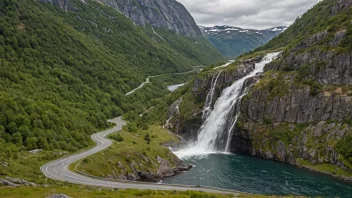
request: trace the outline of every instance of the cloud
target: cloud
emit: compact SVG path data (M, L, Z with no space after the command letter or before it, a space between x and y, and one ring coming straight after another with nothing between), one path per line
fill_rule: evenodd
M284 25L289 25L299 16L300 16L321 0L176 0L185 5L185 6L195 19L198 25L208 26L221 25L230 25L245 28L261 29Z

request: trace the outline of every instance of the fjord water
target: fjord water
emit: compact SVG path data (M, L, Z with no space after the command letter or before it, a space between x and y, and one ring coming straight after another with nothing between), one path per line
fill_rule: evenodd
M262 73L265 65L276 59L279 53L269 53L264 57L262 61L256 64L254 70L250 72L242 78L236 81L230 86L223 90L222 94L216 101L213 109L211 108L213 103L213 98L218 79L222 71L220 71L212 78L211 87L206 98L205 105L203 111L203 123L198 133L198 137L196 142L191 144L186 147L175 152L175 154L181 158L187 156L202 155L211 153L224 152L228 152L233 127L236 123L239 112L239 102L246 93L246 81L250 78Z
M184 159L185 163L197 165L187 172L176 176L164 179L162 183L209 186L256 194L275 195L297 195L315 197L319 196L324 197L334 197L347 198L352 197L352 184L344 182L329 176L296 167L286 164L270 161L248 156L237 155L211 154L206 156L190 157Z

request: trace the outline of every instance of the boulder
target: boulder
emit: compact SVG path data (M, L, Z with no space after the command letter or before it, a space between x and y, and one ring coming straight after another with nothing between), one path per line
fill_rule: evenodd
M64 194L54 194L52 195L51 195L45 198L72 198Z
M0 179L0 185L7 186L12 186L14 187L21 186L10 181L2 179Z
M6 180L12 183L16 184L20 186L31 186L33 187L38 186L36 184L32 182L28 182L27 180L20 179L8 177L6 177Z

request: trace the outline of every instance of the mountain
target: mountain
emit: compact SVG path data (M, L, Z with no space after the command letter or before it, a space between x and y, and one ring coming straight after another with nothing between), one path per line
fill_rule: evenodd
M148 76L162 74L166 82L177 81L171 74L193 70L194 65L206 65L218 62L224 59L203 37L188 37L180 35L167 29L136 26L131 20L109 6L97 1L80 0L3 0L0 3L0 101L0 161L12 158L21 150L39 149L52 150L57 149L72 151L85 147L91 143L89 135L99 129L108 127L107 118L116 117L128 112L141 113L146 109L158 103L158 99L169 93L164 83L150 84L133 95L125 97L126 93L139 86ZM179 10L173 10L174 14Z
M248 29L244 29L237 27L228 26L225 25L223 26L205 27L199 26L203 34L213 45L217 49L225 56L229 58L235 58L245 53L253 50L259 47L265 45L269 41L284 31L287 28L284 26L275 27L263 30Z
M284 162L326 173L351 181L352 171L352 123L351 119L352 111L352 59L351 55L352 45L352 0L323 0L300 17L285 31L263 46L238 58L235 63L223 69L206 68L198 75L196 79L166 98L164 103L155 108L147 118L151 121L161 122L172 131L186 137L196 139L200 128L203 124L203 114L214 108L215 103L225 89L254 70L255 64L261 61L265 55L271 52L280 52L278 59L266 65L262 75L248 79L242 88L247 94L234 105L224 121L226 127L221 132L231 135L225 137L225 142L231 141L229 151L248 154L266 159ZM213 99L209 105L208 97Z
M154 27L166 29L171 30L181 35L191 37L198 37L202 35L200 31L193 18L183 5L175 0L99 0L102 2L118 10L125 15L133 20L137 24L143 26L149 24Z
M161 28L165 29L170 30L178 34L189 37L198 37L202 35L198 27L193 18L187 10L182 4L175 0L108 0L94 0L96 1L109 6L115 9L121 13L128 17L138 25L143 26L151 25L156 28ZM69 10L73 11L75 9L71 2L73 0L39 0L40 2L49 3L60 7L66 11ZM84 0L82 0L82 2L87 2Z

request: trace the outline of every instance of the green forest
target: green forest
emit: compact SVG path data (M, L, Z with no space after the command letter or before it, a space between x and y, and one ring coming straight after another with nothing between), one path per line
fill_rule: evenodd
M123 115L128 112L140 113L156 104L160 98L167 94L166 83L157 83L150 84L133 95L126 98L125 94L136 87L149 75L168 74L163 76L164 82L177 83L188 81L192 75L176 78L171 73L185 72L192 70L192 66L201 65L208 65L225 59L202 38L190 39L166 31L156 30L166 38L162 39L151 32L151 27L142 28L135 25L127 18L111 8L90 0L85 4L78 0L72 0L73 10L66 12L57 7L47 4L42 4L34 0L1 0L0 5L0 158L16 157L18 151L22 151L35 149L76 151L91 144L89 135L100 129L110 127L106 119ZM178 42L166 42L172 40Z

